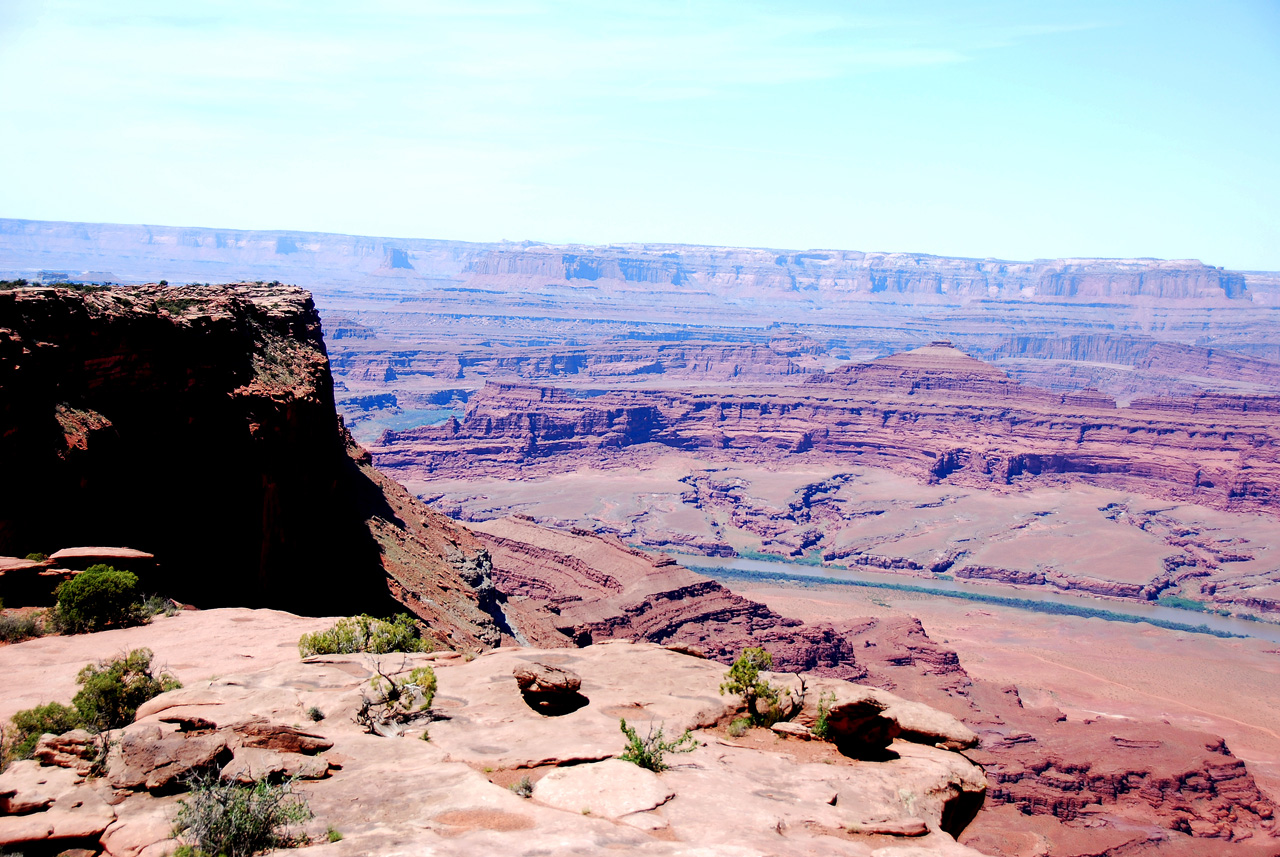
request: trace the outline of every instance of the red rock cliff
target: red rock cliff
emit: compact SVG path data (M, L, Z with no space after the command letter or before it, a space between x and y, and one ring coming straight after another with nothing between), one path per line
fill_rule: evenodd
M128 544L155 553L160 571L144 584L173 597L201 605L271 606L312 613L390 612L401 600L443 635L467 644L497 643L498 631L486 608L492 595L486 553L469 532L429 510L372 468L367 454L353 443L335 414L332 382L317 313L309 295L298 288L242 285L175 290L159 287L96 290L20 289L0 293L0 455L6 478L0 497L0 554L21 554L77 544Z

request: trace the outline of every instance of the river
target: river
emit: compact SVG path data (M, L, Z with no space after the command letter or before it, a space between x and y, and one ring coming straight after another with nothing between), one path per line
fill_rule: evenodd
M675 554L682 565L696 570L705 569L709 572L719 569L764 573L798 581L827 578L839 584L885 584L910 587L944 596L953 593L1008 598L1041 603L1052 603L1080 609L1103 610L1144 620L1156 620L1191 627L1203 625L1215 630L1280 643L1280 626L1153 604L1072 594L1036 588L1019 588L1001 584L975 583L963 580L915 577L906 575L867 571L836 566L822 566L746 559Z

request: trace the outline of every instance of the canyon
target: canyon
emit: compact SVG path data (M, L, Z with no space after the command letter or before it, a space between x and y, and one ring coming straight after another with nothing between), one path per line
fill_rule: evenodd
M300 426L290 396L320 400L343 416L322 428L330 451L308 494L327 502L356 485L365 497L335 530L365 547L307 581L240 549L236 565L297 587L365 587L372 604L405 604L443 645L479 651L500 642L568 653L632 639L729 661L743 645L766 644L781 671L878 687L957 717L982 740L968 755L986 770L987 798L959 841L984 853L1005 855L1272 854L1277 749L1264 734L1275 660L1258 639L1220 642L1194 634L997 609L1001 631L919 596L754 582L698 573L699 562L746 557L802 562L828 576L868 568L919 585L937 579L1122 602L1174 601L1273 622L1280 584L1275 427L1280 389L1274 277L1188 262L1071 260L1012 263L896 254L632 245L602 248L505 245L4 221L0 226L0 268L25 277L34 268L109 271L123 279L291 279L316 295L297 330L310 330L305 359L274 345L250 367L284 364L291 379L332 369L332 378L277 390L266 425ZM1035 663L1005 639L1034 640L1045 658L1106 647L1120 662L1168 652L1171 678L1210 647L1234 645L1229 680L1253 691L1235 721L1215 706L1211 680L1188 691L1189 715L1134 702ZM245 282L230 289L255 306L272 304L288 287ZM126 543L157 552L161 574L180 567L178 550L135 535ZM223 312L193 305L169 316L196 332ZM123 426L129 421L87 395L67 400ZM131 292L115 288L73 293L96 307ZM71 450L79 434L60 426L51 450ZM103 541L89 529L44 548ZM271 504L251 492L233 498L259 514ZM218 393L238 402L250 373ZM189 453L150 436L171 461ZM0 553L38 549L13 538ZM246 603L297 608L259 595ZM71 293L26 287L11 295ZM191 602L219 603L193 587ZM94 358L64 365L97 371ZM333 610L322 598L305 612Z

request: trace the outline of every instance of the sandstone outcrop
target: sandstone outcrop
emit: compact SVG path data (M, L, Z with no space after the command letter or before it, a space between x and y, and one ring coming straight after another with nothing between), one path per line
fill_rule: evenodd
M178 290L156 287L100 290L28 289L0 292L0 453L12 483L23 488L0 496L0 553L22 553L68 545L124 543L156 556L157 570L144 574L143 586L182 601L206 606L219 604L278 605L313 613L392 612L399 600L430 624L438 637L472 645L495 644L499 636L484 550L466 531L427 509L371 466L368 455L349 438L334 411L333 388L317 313L309 295L294 287L244 285Z
M1050 816L1066 823L1088 825L1088 819L1110 817L1114 828L1131 832L1111 853L1127 853L1124 848L1149 845L1145 827L1154 823L1166 831L1177 831L1222 842L1240 842L1274 835L1276 806L1259 789L1242 761L1232 755L1221 739L1156 723L1105 720L1069 721L1054 709L1025 709L1015 690L975 681L972 694L988 721L978 727L982 746L966 754L983 765L992 787L987 799L993 808L1010 805L1026 816ZM1225 846L1206 846L1202 853L1228 853Z
M233 735L278 736L267 741L281 756L308 749L329 768L329 777L296 783L317 816L304 830L325 854L529 854L572 850L675 855L718 853L797 855L824 853L854 857L973 856L979 853L955 842L987 786L979 768L957 753L898 739L883 762L857 762L828 749L821 764L792 754L784 738L755 749L725 741L716 729L739 711L737 698L719 695L723 666L652 645L615 642L579 650L497 649L469 661L454 653L396 656L322 656L192 684L149 701L110 760L107 780L84 780L71 769L21 762L0 776L0 842L22 849L52 836L117 857L156 857L174 846L169 826L182 785L169 781L160 791L179 789L177 794L155 795L136 782L131 736L161 732L152 761L160 761L158 743L186 743L193 761L212 735L233 745ZM394 673L432 663L440 682L428 741L369 736L351 720L375 664ZM548 717L526 706L512 672L541 662L576 672L590 704L564 717ZM645 728L694 729L697 750L667 759L673 767L659 776L617 759L624 745L619 718ZM320 706L328 716L304 730L294 726L308 706ZM505 786L524 776L533 782L530 799L520 798ZM341 842L324 842L327 827L343 833ZM175 650L166 654L188 661L200 653ZM112 794L113 780L128 787Z

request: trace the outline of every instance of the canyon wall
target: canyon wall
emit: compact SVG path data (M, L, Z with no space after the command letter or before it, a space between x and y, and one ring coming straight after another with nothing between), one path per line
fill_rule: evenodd
M1229 509L1275 512L1280 505L1280 435L1275 418L1280 397L1211 395L1137 400L1125 409L1098 392L1050 392L1018 384L995 368L943 344L807 377L801 384L722 390L678 389L620 391L590 396L543 386L493 383L473 397L465 417L438 426L386 433L373 450L376 463L406 478L534 472L540 467L565 468L572 461L595 462L624 454L636 456L666 447L747 461L769 461L805 452L843 462L885 467L926 480L992 487L1052 484L1068 479Z
M375 276L385 281L455 281L471 288L534 291L550 285L571 286L593 292L706 293L731 301L777 299L797 295L835 302L851 296L977 297L1077 299L1236 300L1248 297L1245 275L1191 260L1119 259L1064 259L1025 261L939 257L916 253L873 253L843 250L783 250L665 244L553 245L530 242L477 243L295 232L33 221L0 218L0 269L67 268L152 279L162 273L177 278L277 276L310 284L354 282Z

